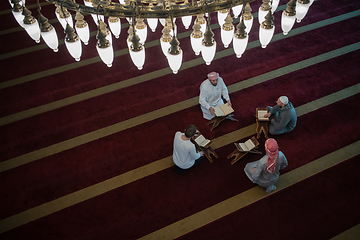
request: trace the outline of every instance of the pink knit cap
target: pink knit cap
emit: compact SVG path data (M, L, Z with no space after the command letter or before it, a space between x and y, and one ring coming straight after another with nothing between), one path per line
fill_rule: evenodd
M209 80L214 80L218 78L219 76L220 75L216 72L212 72L207 75Z

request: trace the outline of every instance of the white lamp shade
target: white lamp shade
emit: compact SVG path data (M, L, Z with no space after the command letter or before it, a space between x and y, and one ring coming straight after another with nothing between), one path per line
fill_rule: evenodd
M167 56L169 53L168 54L168 49L169 49L171 45L170 46L170 42L165 42L160 39L160 43L163 54L167 57Z
M111 67L113 62L114 56L113 48L111 44L109 44L111 45L105 48L100 48L97 44L96 47L97 51L102 61L109 67Z
M87 26L80 28L79 28L75 26L75 27L77 34L82 42L84 42L85 45L88 45L90 35L89 28L88 24L85 25Z
M180 52L180 53L176 55L168 54L167 57L170 68L172 69L174 74L177 74L179 69L180 69L182 62L183 55L183 51Z
M118 21L114 22L111 22L109 21L110 17L108 20L109 27L112 33L115 37L115 38L119 38L119 36L121 32L121 21L119 18Z
M14 17L18 23L22 28L25 28L23 21L24 17L24 15L22 15L22 12L16 12L12 11L12 13Z
M270 42L273 36L275 28L275 25L273 28L269 29L265 29L260 26L259 33L259 38L262 48L266 48L266 47Z
M140 70L142 70L145 60L145 47L142 47L144 48L140 51L134 52L136 51L129 50L131 58L136 67Z
M119 0L120 5L121 4L125 4L125 1L123 0Z
M25 6L25 0L21 0L23 1L19 1L19 3L22 7L24 3ZM11 8L12 8L14 4L10 1L12 0L8 0L11 6Z
M272 3L272 7L271 10L273 14L276 10L279 4L280 0L273 0Z
M297 2L296 5L296 18L298 23L302 22L301 21L306 15L313 1L314 0L311 0L308 4L304 4Z
M246 48L248 44L248 36L245 36L247 37L242 39L236 38L234 35L233 40L233 48L237 58L240 58L246 49Z
M147 21L148 25L152 31L153 32L155 32L158 24L158 19L156 18L148 18Z
M221 13L219 10L217 13L218 23L221 28L225 22L225 18L227 17L228 13Z
M202 49L201 51L203 59L206 63L206 65L210 65L215 55L216 49L216 43L214 40L214 44L211 46L206 46L202 45Z
M66 28L66 24L68 23L72 28L73 26L73 20L71 14L65 19L66 18L61 18L59 13L58 13L55 11L56 16L58 20L64 29Z
M177 34L177 27L174 23L175 37ZM173 32L174 34L174 32L172 28L170 29L170 33L168 33L172 36L174 36Z
M142 45L144 44L147 38L147 27L146 27L142 29L136 29L136 34L139 36L140 40L139 40Z
M233 15L234 13L234 18L240 17L239 16L242 10L243 6L244 5L240 5L232 7Z
M41 36L45 42L49 47L49 48L53 49L54 52L58 52L58 38L56 33L55 28L51 28L53 29L47 32L41 32Z
M282 14L281 25L282 30L284 35L287 35L288 33L292 28L294 24L296 19L296 15L292 16L287 16L284 11Z
M192 16L185 16L181 17L183 25L184 25L185 29L189 29L189 27L191 24L192 20Z
M246 27L245 31L248 33L249 33L252 27L253 23L253 18L252 18L248 20L245 20L244 18L244 23Z
M228 31L227 31L222 28L221 31L221 37L222 43L223 43L225 48L228 48L230 43L231 43L232 40L234 35L234 27L232 30Z
M24 24L25 29L29 36L38 43L40 42L40 30L39 25L37 20L35 18L35 22L31 24Z
M108 35L107 33L106 38L110 43L112 46L112 34L108 31L107 30Z
M195 53L195 55L199 55L201 51L202 47L202 43L203 37L199 38L195 38L190 35L191 44L192 48Z
M258 15L258 19L260 26L265 19L265 17L269 11L265 11L260 8L262 7L259 7Z
M65 39L65 44L70 54L76 61L80 61L80 58L82 54L82 49L81 42L82 41L78 40L74 42L67 42Z

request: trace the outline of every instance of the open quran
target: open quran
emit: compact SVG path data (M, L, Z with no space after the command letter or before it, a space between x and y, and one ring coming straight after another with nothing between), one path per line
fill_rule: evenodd
M215 113L215 115L219 117L222 116L226 116L234 112L234 110L231 106L226 103L218 107L214 107Z
M257 111L256 116L259 121L269 121L269 118L267 117L263 117L268 113L267 110L257 109Z
M199 136L194 139L194 140L198 145L202 147L207 147L205 146L210 145L211 141L211 140L206 139L203 135L199 135Z
M253 139L249 139L244 143L237 143L235 144L237 148L241 151L245 151L246 152L251 151L254 147L255 149L255 145L253 141L251 140Z

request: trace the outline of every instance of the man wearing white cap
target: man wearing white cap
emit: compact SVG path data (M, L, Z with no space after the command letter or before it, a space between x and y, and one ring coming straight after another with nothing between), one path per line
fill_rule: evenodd
M229 97L228 90L223 80L217 72L212 72L207 75L208 79L202 82L200 89L199 104L200 103L204 118L210 120L215 116L215 112L214 107L220 106L224 104L223 99L222 101L221 95L227 102L227 104L231 106L230 98Z
M284 96L280 96L276 102L278 104L273 107L267 106L268 112L265 116L270 118L270 120L269 133L273 135L277 135L285 133L292 131L295 127L296 126L297 118L296 112L291 102L289 102L288 97Z

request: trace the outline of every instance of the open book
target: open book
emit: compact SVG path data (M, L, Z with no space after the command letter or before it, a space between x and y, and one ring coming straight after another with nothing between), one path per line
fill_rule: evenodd
M204 147L211 142L211 141L207 139L202 135L200 135L194 139L195 141L199 146Z
M235 111L234 110L234 109L226 103L218 107L214 107L215 113L215 115L219 117L220 116L225 116L230 114Z
M269 121L269 118L263 116L267 114L267 110L257 110L257 117L259 121Z
M252 150L255 146L255 145L251 139L248 139L245 143L241 143L235 144L239 149L239 150L246 151L247 151L247 152Z

